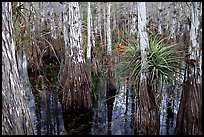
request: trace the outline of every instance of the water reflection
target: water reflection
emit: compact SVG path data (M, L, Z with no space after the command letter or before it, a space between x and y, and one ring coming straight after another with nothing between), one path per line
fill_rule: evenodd
M108 115L108 111L106 94L107 84L103 79L99 79L97 86L97 99L94 106L92 118L88 119L87 115L83 114L73 119L72 114L62 116L62 109L61 104L58 100L57 89L54 85L57 83L52 83L46 82L46 78L41 75L36 76L38 77L32 77L31 82L33 88L32 89L34 95L33 99L30 99L29 106L32 116L34 115L33 123L36 136L37 135L43 135L76 134L80 134L103 135L133 135L134 131L133 119L134 115L134 111L133 106L135 105L134 96L135 90L124 83L117 89L116 95L114 99L110 125L108 122L110 118ZM160 135L173 135L176 125L176 119L178 110L180 95L179 88L167 85L165 85L163 92L163 98L161 102L160 111ZM65 132L64 123L64 117L68 118L69 116L72 120L71 125L67 130L69 132ZM35 99L35 104L33 103Z
M131 94L134 92L125 84L121 86L119 91L115 99L113 110L112 121L112 135L132 135L134 133L133 126L133 107L132 109L133 103L133 99L131 98Z
M91 130L91 134L94 135L108 135L108 119L107 112L106 95L106 91L107 87L106 82L102 81L102 79L99 79L98 83L97 84L97 102L94 109L93 122Z
M33 86L33 90L32 90L35 97L35 112L31 112L34 113L35 113L36 121L34 124L35 132L36 135L58 135L62 132L64 131L64 124L62 116L62 112L61 105L58 100L58 97L56 91L57 91L55 87L52 86L45 82L45 78L40 75L39 75L38 79L35 80L39 82L35 84L34 80L31 81Z
M110 124L111 126L110 133L108 127L109 127L108 123L108 119L110 119L108 116L106 94L106 84L104 83L100 80L98 84L97 90L98 92L98 99L96 107L94 111L93 121L92 130L91 128L92 135L106 135L110 134L115 135L129 135L133 134L133 127L132 118L133 111L132 106L133 102L131 96L132 92L131 92L130 88L127 87L127 85L122 85L117 91L114 102L113 103L113 108L111 118L112 120Z
M160 135L174 135L174 133L176 126L176 120L179 107L181 91L182 90L178 88L180 87L169 85L165 85L164 88L163 93L163 97L161 102L160 111Z

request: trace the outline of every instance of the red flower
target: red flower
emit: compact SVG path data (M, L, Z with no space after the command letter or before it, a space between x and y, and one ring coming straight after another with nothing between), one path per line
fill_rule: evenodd
M117 48L119 51L121 48L121 47L120 43L118 43Z

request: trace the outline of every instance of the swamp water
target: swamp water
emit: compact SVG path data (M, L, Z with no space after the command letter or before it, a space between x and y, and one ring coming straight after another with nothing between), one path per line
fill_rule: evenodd
M63 118L70 116L65 116L63 117L61 103L59 102L58 95L57 80L50 76L51 74L56 76L54 72L47 72L46 75L38 75L36 78L36 75L30 75L30 80L32 87L32 93L29 98L29 106L31 113L32 122L34 126L34 130L36 135L58 135L77 134L100 135L133 135L134 131L133 119L134 115L135 98L134 96L135 90L124 83L117 89L115 98L111 104L107 104L108 100L106 97L106 88L107 90L106 82L101 79L100 78L97 84L97 100L95 101L93 110L90 119L86 118L87 114L83 114L70 122L73 128L69 129L69 133L65 131L64 120ZM176 119L178 111L180 96L179 92L174 92L180 89L170 86L164 86L163 98L161 102L160 111L160 135L173 135L176 125ZM112 105L113 110L108 110L107 105Z

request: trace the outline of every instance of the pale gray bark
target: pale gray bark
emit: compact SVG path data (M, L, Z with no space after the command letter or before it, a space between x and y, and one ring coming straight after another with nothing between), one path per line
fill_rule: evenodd
M71 52L70 56L74 55L73 54L73 53L72 49L75 48L78 50L77 57L78 58L74 58L74 62L77 61L75 62L80 62L85 63L85 60L83 56L82 41L81 26L80 17L79 6L77 2L71 2L67 5L69 6L68 10L69 8L68 15L69 13L68 17L69 17L68 21L69 25L68 23L68 29L70 33L68 34L69 42L71 50ZM66 44L65 46L67 46Z
M161 13L162 11L162 2L159 2L158 5L158 33L161 34L162 34L162 18L163 18Z
M55 18L53 7L54 6L52 2L51 5L50 18L51 30L51 34L52 38L57 39L56 31L56 27Z
M13 34L12 12L11 2L5 2L3 3L2 4L2 80L3 78L2 85L2 134L5 135L28 135L33 134L33 130L30 117L30 113L27 104L25 97L25 91L21 82L17 66L17 62L15 52L15 44Z
M136 6L137 8L136 3L137 2L133 2L132 6L132 10L131 15L132 13L131 17L132 15L132 21L130 29L130 35L134 36L138 34L136 34L137 30L137 21L136 23L137 19L137 17L136 10L137 12Z
M106 3L104 3L103 6L103 18L104 24L103 24L104 38L104 47L106 47L106 41L107 35L106 37L107 33L106 30L107 32L106 27Z
M176 32L175 34L176 28L176 12L179 12L177 11L176 10L176 3L174 2L172 2L172 10L173 8L171 15L172 19L171 17L171 32L170 37L174 42L175 40Z
M116 28L116 12L114 12L113 15L113 26L112 30L115 30Z
M107 34L107 54L110 55L112 54L112 52L111 49L112 51L111 47L112 49L111 44L111 39L110 24L110 13L111 3L109 2L107 2L107 19L106 28L107 32L106 30Z
M68 49L68 44L69 40L68 33L68 26L69 28L68 23L68 14L67 16L68 9L66 8L68 8L67 4L64 4L63 7L64 11L63 9L63 20L62 18L63 22L63 31L64 39L65 47L65 51L67 51ZM69 56L67 55L66 54L68 53L65 52L65 56Z
M198 38L202 37L200 35L202 31L200 25L202 14L202 4L201 4L198 2L192 2L191 5L191 25L190 34L191 46L189 47L190 59L196 60L198 64L195 64L195 68L192 68L192 75L198 76L198 82L201 83L202 69L201 70L202 66L201 64L202 62L202 52L200 42L201 39ZM194 75L194 71L195 69L195 73Z
M33 38L33 37L35 33L36 28L35 27L35 22L34 21L36 17L34 7L33 2L31 2L29 8L30 6L30 13L31 11L30 15L31 13L30 26L30 37ZM32 40L32 43L29 44L34 45L34 41Z
M90 6L90 2L88 2L88 6L87 17L87 59L89 59L90 61L91 57L91 13Z
M138 5L138 28L140 41L141 57L141 68L144 68L147 63L147 53L149 45L147 32L146 31L146 26L147 22L146 19L146 10L145 3L143 2L139 2ZM141 73L140 81L141 80L146 79L146 75L143 73Z

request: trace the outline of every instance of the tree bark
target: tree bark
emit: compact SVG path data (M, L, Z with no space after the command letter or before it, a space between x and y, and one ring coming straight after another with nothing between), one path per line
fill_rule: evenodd
M90 2L88 2L88 6L87 17L87 37L88 35L87 42L87 59L89 65L91 61L91 13L90 6Z
M162 34L162 13L161 15L162 11L162 2L159 2L158 5L158 34Z
M56 28L55 18L54 7L53 9L54 6L52 2L50 5L51 6L50 17L50 21L51 27L50 25L51 29L51 33L52 39L53 37L55 41L57 39Z
M145 70L141 72L139 89L138 94L138 98L136 102L136 113L134 121L135 123L135 134L140 135L155 135L159 133L159 122L160 124L159 118L159 114L158 107L156 104L155 98L153 92L151 83L149 82L149 78L148 71L146 68ZM141 68L145 68L145 65L147 65L147 57L149 44L148 41L148 36L146 30L146 9L145 2L139 2L138 5L138 28L140 40L141 58Z
M202 127L202 82L201 84L202 78L202 73L200 60L202 55L202 49L201 51L202 45L201 25L202 15L202 4L199 2L192 2L191 5L191 23L190 36L191 44L189 48L190 60L193 62L187 64L187 79L183 84L182 94L181 98L181 102L179 108L175 133L177 135L182 135L180 134L189 135L201 135L203 134Z
M93 105L92 100L92 96L90 84L90 77L87 72L87 68L84 56L82 47L81 26L78 2L70 2L67 6L65 3L65 9L63 23L64 30L65 52L65 65L64 67L61 81L63 90L62 105L64 110L67 111L84 109L87 110L91 109Z
M108 111L108 119L109 125L109 129L108 131L110 135L111 133L111 127L112 115L113 103L115 98L112 96L115 96L116 92L116 87L113 73L113 69L112 54L111 36L110 25L110 13L111 3L109 2L106 3L107 8L107 12L106 16L107 15L106 29L107 35L106 33L107 39L107 48L108 64L108 86L107 95L108 101L107 99Z
M25 91L22 84L20 80L17 64L15 52L15 46L13 34L12 13L11 9L12 11L11 3L9 2L5 2L3 3L2 4L2 55L2 80L3 78L2 85L2 134L5 135L31 135L34 133L33 130L30 117L29 110L25 97Z

